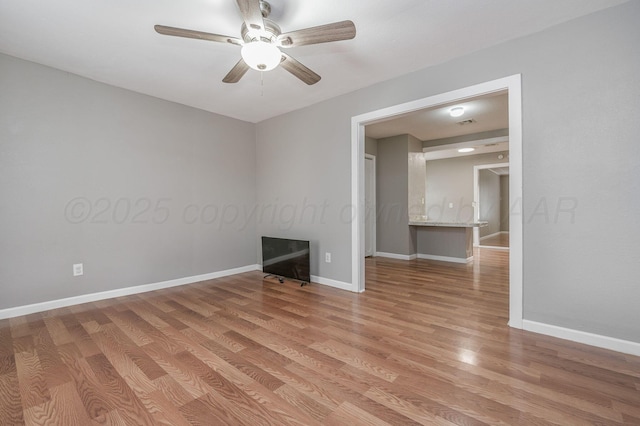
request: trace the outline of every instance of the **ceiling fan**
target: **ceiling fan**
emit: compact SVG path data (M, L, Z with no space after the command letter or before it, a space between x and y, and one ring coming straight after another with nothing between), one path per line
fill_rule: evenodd
M154 25L155 30L159 34L234 44L242 47L240 60L222 80L226 83L237 83L250 68L262 71L269 71L280 65L285 69L308 85L316 84L322 78L304 65L281 50L299 46L344 40L353 39L357 33L353 21L347 20L290 32L283 33L278 25L268 18L271 11L271 5L265 0L236 0L244 22L241 27L241 38L227 36L161 25Z

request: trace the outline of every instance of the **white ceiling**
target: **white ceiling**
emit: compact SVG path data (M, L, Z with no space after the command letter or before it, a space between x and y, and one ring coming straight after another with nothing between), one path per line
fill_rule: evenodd
M322 80L314 86L307 86L282 69L264 73L262 83L260 72L250 70L238 84L225 84L220 81L240 58L239 46L159 35L153 29L154 23L238 37L242 20L235 0L0 0L0 52L46 65L116 86L247 121L256 122L438 63L511 39L539 31L567 20L628 1L620 0L327 0L318 1L271 0L273 18L285 32L348 19L356 23L357 33L355 40L293 48L286 51L322 76Z
M365 129L366 136L377 139L404 134L409 134L423 141L453 137L508 128L508 94L504 91L497 93L489 94L414 112L385 121L368 125ZM450 111L451 107L464 107L464 114L459 117L450 117Z

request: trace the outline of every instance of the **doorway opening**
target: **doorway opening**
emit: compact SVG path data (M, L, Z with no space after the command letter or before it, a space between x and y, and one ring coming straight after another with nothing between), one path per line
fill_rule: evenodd
M474 192L474 220L479 221L486 221L490 223L484 228L474 228L473 235L473 246L476 247L509 250L509 219L510 201L508 189L509 188L510 172L509 163L499 163L474 166L474 180L473 184Z
M365 290L364 266L365 240L365 155L364 149L366 125L386 120L404 114L482 95L506 90L508 94L510 175L509 196L512 205L521 205L522 195L522 112L521 75L515 75L508 77L389 107L352 117L351 172L352 206L353 211L352 236L352 290L360 292ZM523 266L522 248L523 244L523 224L521 212L512 207L509 213L510 255L509 278L509 323L511 327L522 328Z

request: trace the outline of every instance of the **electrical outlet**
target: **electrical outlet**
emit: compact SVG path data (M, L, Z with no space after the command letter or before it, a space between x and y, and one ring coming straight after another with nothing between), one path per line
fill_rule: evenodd
M331 253L327 252L325 254L325 262L327 263L331 263Z
M73 276L79 276L83 275L83 264L81 263L77 264L73 264Z
M449 207L450 209L454 207L454 204L453 203L449 203Z

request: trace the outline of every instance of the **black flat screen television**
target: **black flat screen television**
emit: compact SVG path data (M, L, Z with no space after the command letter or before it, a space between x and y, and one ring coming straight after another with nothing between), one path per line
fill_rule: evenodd
M287 239L268 237L262 236L262 249L263 271L265 274L302 281L302 282L310 283L310 258L309 241Z

